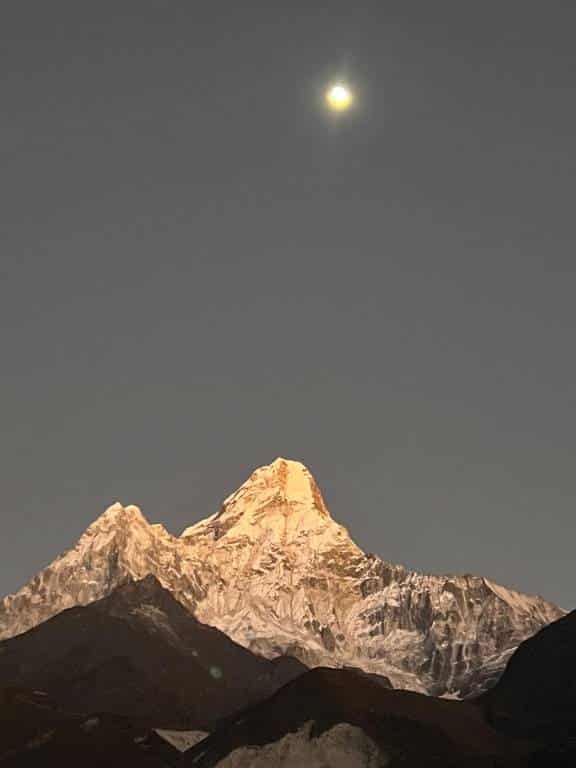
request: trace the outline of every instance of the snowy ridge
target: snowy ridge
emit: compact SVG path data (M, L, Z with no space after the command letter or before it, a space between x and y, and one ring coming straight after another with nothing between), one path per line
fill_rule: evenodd
M170 535L162 525L150 525L138 507L115 502L89 526L73 548L58 557L15 594L7 597L0 604L0 639L20 634L56 614L75 605L85 605L106 596L118 586L128 581L141 579L150 574L155 575L162 585L178 594L180 600L192 608L194 597L202 591L191 563L186 579L186 589L182 592L175 588L180 579L180 560L176 538Z
M218 513L186 529L179 538L169 534L161 525L150 525L137 507L114 504L89 527L76 546L42 571L20 591L0 602L0 638L18 634L72 605L85 604L104 596L124 581L152 575L203 622L217 627L237 642L269 658L285 653L297 656L307 665L352 666L389 677L393 685L443 695L454 695L490 660L507 657L506 653L564 612L539 597L522 595L478 576L436 576L417 573L364 553L353 541L345 528L331 518L315 480L304 464L281 458L254 471L247 481L226 499Z

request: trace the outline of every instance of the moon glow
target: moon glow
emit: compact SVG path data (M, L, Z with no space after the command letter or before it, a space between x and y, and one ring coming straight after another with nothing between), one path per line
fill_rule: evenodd
M325 94L325 100L328 106L332 111L339 112L344 112L348 110L352 107L354 99L353 93L347 84L340 82L329 86Z

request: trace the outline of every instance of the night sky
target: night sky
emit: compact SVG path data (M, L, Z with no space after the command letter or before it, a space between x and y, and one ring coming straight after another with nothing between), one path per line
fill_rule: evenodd
M354 2L76 2L5 2L0 26L1 186L3 199L0 232L1 488L0 593L13 591L74 541L113 500L138 504L151 521L162 521L173 533L212 513L254 468L280 455L306 462L322 487L332 513L367 551L420 570L478 573L573 608L576 475L575 251L576 103L574 96L576 8L567 3L523 0ZM334 121L318 97L328 81L345 75L357 90L355 111Z

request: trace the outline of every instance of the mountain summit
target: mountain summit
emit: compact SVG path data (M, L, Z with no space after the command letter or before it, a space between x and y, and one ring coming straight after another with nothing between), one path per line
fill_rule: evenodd
M162 525L151 525L137 507L114 504L89 527L74 548L60 556L22 589L0 602L0 639L21 633L69 607L83 605L105 597L120 585L151 575L200 621L217 628L242 645L270 659L283 654L294 655L309 666L351 666L389 677L394 686L440 694L457 694L474 680L497 677L514 647L564 612L539 597L522 595L477 576L437 576L420 574L364 553L330 515L312 473L300 462L280 458L256 470L236 492L227 497L218 513L186 529L180 537L171 536Z
M345 529L332 520L314 477L303 463L278 457L274 462L255 470L244 484L225 500L220 511L208 519L186 529L181 536L185 539L213 543L225 539L227 543L243 540L265 542L270 546L292 547L308 543L318 549L329 541L338 542L349 538Z

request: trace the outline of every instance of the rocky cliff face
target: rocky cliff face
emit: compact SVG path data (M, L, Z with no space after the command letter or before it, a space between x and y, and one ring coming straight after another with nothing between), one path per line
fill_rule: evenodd
M212 765L221 768L267 768L271 766L282 766L282 768L300 768L305 765L309 768L322 768L326 766L333 768L382 768L387 765L388 756L362 729L345 723L338 723L316 737L315 732L315 723L310 720L294 733L290 732L271 744L238 747L216 763L199 758L193 762L188 755L183 759L192 766Z
M152 574L203 622L215 626L246 647L270 658L283 653L293 654L309 665L352 666L389 677L394 685L437 694L456 694L476 672L492 659L501 656L564 612L540 598L522 595L477 576L435 576L419 574L362 552L343 527L331 518L311 473L301 463L280 459L255 471L241 488L225 500L220 512L173 537L162 526L149 524L136 507L113 506L88 529L74 549L60 557L15 595L5 599L0 606L0 637L10 637L75 604L86 604L107 594L122 582Z

